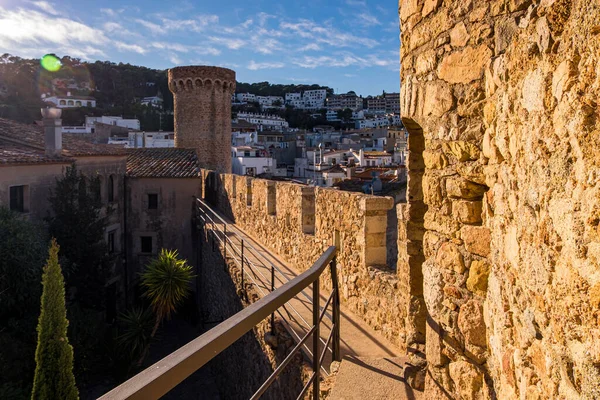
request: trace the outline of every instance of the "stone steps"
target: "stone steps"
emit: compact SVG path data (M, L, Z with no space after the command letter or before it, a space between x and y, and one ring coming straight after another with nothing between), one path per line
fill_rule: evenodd
M412 371L407 357L386 357L382 358L360 357L345 357L341 363L331 391L328 400L382 400L386 399L401 400L414 400L424 399L423 393L413 389L407 382L406 378Z

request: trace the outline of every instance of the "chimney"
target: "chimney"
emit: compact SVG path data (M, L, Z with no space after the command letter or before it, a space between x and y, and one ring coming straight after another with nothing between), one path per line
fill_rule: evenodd
M59 108L42 108L41 111L43 118L43 122L45 137L45 152L46 156L53 157L60 156L62 153L62 121L60 118L63 111Z

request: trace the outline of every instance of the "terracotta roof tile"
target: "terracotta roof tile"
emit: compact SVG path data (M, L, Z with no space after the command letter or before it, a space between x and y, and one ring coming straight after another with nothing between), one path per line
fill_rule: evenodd
M74 157L87 156L120 155L126 155L125 151L122 146L102 144L93 144L76 137L63 135L63 151L61 156L55 157L49 157L45 155L45 149L43 127L19 123L11 120L0 118L0 165L4 164L25 163L64 163L72 162Z
M127 175L136 178L184 178L197 177L199 173L199 165L197 156L194 149L173 148L146 148L142 149L129 149L127 163Z

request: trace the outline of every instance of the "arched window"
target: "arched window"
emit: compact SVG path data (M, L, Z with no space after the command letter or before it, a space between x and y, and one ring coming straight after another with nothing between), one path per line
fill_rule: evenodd
M76 101L75 104L77 106L82 106L82 105L81 101Z
M73 100L69 100L67 104L71 106L75 104L74 103Z
M64 100L60 100L59 103L59 105L66 105L66 101Z
M107 182L108 187L107 188L107 192L108 202L113 202L115 197L114 196L114 176L112 175L110 175Z

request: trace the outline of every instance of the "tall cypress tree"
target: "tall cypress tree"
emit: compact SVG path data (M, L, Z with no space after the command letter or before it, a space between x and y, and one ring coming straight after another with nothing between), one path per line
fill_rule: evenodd
M36 362L36 367L32 395L32 400L66 399L64 400L78 399L78 391L73 373L73 350L68 341L67 333L68 321L66 315L64 279L58 260L59 247L53 238L49 251L49 256L42 278L43 290L41 300L41 311L37 328L38 340L35 358Z

